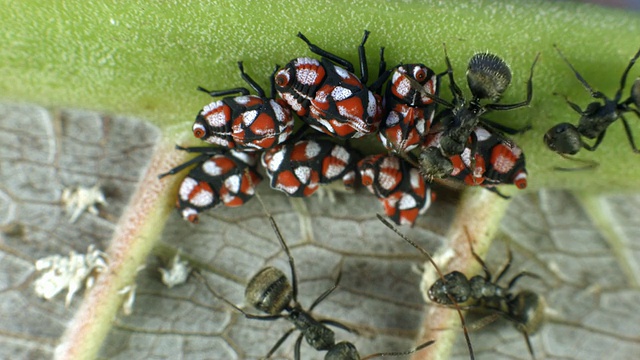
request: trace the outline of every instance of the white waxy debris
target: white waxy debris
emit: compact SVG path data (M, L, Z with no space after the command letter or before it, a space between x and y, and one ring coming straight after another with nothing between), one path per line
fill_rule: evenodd
M162 281L168 288L185 283L191 271L191 267L189 266L187 261L180 261L180 251L177 251L173 259L169 263L167 268L160 268L158 269L162 276Z
M127 316L131 314L133 310L133 306L135 302L135 300L137 285L134 283L124 287L118 291L118 294L123 295L125 298L122 304L122 310L124 315ZM136 273L138 273L147 267L145 265L141 265L136 269Z
M107 256L104 252L95 249L93 245L90 245L87 250L87 254L81 254L71 251L68 257L58 255L54 255L43 258L36 261L35 266L36 270L44 273L34 282L36 295L47 300L49 300L65 289L67 289L67 294L65 298L65 306L69 306L74 295L81 287L84 282L86 288L88 289L92 286L97 275L107 270Z
M74 223L85 210L94 215L98 214L97 205L107 205L105 196L97 184L91 188L87 188L79 186L74 188L65 188L62 193L61 197L61 201L65 208L66 212L71 214L69 222Z
M119 294L125 296L125 300L123 302L122 307L123 313L127 316L131 314L133 310L133 306L135 302L135 292L138 285L130 285L126 286L117 292Z

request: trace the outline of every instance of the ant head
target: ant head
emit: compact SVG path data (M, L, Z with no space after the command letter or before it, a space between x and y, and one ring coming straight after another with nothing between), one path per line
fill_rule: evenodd
M580 134L575 126L569 123L560 123L548 130L544 137L544 141L548 148L551 150L561 154L574 155L581 149L582 145L581 135Z
M454 271L445 275L444 276L444 282L442 278L435 281L428 291L428 298L432 301L442 305L453 305L452 299L457 303L462 303L468 300L470 293L469 281L465 275L458 271Z
M245 302L252 305L257 309L265 313L272 315L280 314L283 310L289 306L293 298L293 292L291 284L283 272L276 268L272 267L266 267L256 274L249 282L245 291Z
M360 360L359 354L357 350L353 344L349 342L344 341L336 344L327 352L324 358L326 360Z
M474 97L481 99L488 99L494 102L497 102L509 85L512 77L511 72L507 64L502 59L495 55L488 53L478 53L471 58L468 65L467 74L467 79L469 87Z
M510 315L517 324L518 330L527 334L533 334L540 328L544 321L546 302L543 297L529 290L525 290L518 293L509 303L509 311Z
M634 81L634 82L631 89L631 98L636 107L640 110L640 77Z
M420 167L422 172L430 177L443 178L449 176L454 170L452 162L447 158L442 155L440 149L432 146L427 148L420 153L419 161Z

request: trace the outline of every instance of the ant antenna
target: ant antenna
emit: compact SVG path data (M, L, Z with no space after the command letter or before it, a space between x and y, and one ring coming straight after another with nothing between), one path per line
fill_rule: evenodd
M435 340L430 340L410 350L401 352L384 352L371 354L361 358L360 360L366 360L379 357L392 356L397 356L408 355L414 353L423 349L435 343Z
M434 267L439 276L443 283L447 283L442 272L439 268L430 254L423 248L400 232L394 225L389 222L380 214L375 214L381 222L390 229L428 258L428 259ZM475 358L473 350L465 320L460 307L451 294L446 294L456 309L459 315L465 338L470 355L470 360L475 360Z
M577 158L571 157L565 154L559 153L559 155L568 160L584 164L581 166L573 168L569 168L556 166L553 169L557 171L564 171L566 172L577 171L594 170L599 167L599 163L594 160L588 160Z

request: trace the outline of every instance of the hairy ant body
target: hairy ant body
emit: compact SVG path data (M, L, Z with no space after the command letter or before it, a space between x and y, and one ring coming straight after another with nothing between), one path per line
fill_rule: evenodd
M451 272L436 280L428 291L429 299L441 305L450 305L461 304L463 309L477 309L486 310L500 315L515 323L518 330L523 333L531 356L535 359L534 352L528 335L535 333L541 326L543 322L546 303L543 297L532 291L524 290L514 294L511 290L518 280L525 276L539 278L536 274L522 271L510 279L506 287L498 284L511 266L512 258L512 253L509 249L507 263L494 279L486 264L475 252L469 239L469 243L473 257L480 263L485 275L478 275L468 278L462 273L458 271Z
M245 291L245 302L251 305L267 315L252 314L245 311L218 294L205 281L206 285L213 294L241 313L247 318L259 320L274 320L283 318L291 322L294 326L283 335L270 350L264 358L270 358L288 337L296 330L301 331L294 346L294 356L296 360L301 359L300 350L303 337L317 351L326 351L325 360L364 360L378 357L407 355L420 350L434 343L434 341L428 341L408 351L379 353L371 354L361 358L356 348L352 343L344 341L336 343L334 332L328 326L337 327L350 332L349 328L339 322L327 319L317 320L310 312L332 293L337 288L342 274L337 275L335 283L315 300L308 309L304 309L297 300L298 288L297 277L293 258L273 217L267 212L270 223L282 248L287 256L291 273L291 283L282 271L273 267L265 267L249 281ZM258 194L258 200L262 201Z
M386 226L397 234L405 241L411 245L424 255L433 266L438 274L440 279L443 283L447 283L446 276L441 271L430 254L426 250L402 233L392 224L379 214L377 214L378 219ZM475 357L469 336L464 317L458 304L456 299L447 294L443 294L443 297L448 297L449 303L457 309L461 322L464 334L471 360L475 360Z
M433 94L423 91L422 94L432 99L438 104L442 105L447 109L437 115L436 126L441 126L442 132L438 146L441 152L423 151L420 157L421 166L427 177L442 177L450 173L452 167L448 158L462 153L470 140L471 148L475 148L474 129L481 124L489 129L511 134L527 131L531 126L515 129L494 122L481 117L491 111L502 111L515 109L528 106L532 99L533 93L532 80L534 67L539 57L538 53L531 67L530 74L527 84L527 96L525 100L514 104L498 104L500 98L511 82L511 72L507 64L498 56L488 53L477 53L469 61L467 72L467 82L473 97L468 101L454 80L452 67L445 48L445 57L453 101L450 103ZM485 105L479 102L484 99L488 99L494 102Z
M558 47L554 45L558 53L571 69L578 80L596 101L590 102L583 111L577 104L570 101L565 97L567 104L576 112L581 115L577 127L569 123L560 123L548 130L544 137L544 141L547 147L564 157L578 153L581 148L591 151L595 151L601 143L606 133L607 128L614 122L620 119L623 123L630 146L635 153L640 153L634 141L630 126L623 113L632 112L640 117L640 78L636 79L631 89L629 98L621 100L627 77L631 69L640 55L640 49L633 57L625 69L620 80L620 86L613 99L609 98L603 93L593 89L562 53ZM590 139L596 139L592 146L583 141L582 137ZM589 163L589 167L594 167L596 163ZM632 103L637 108L631 108ZM569 170L564 168L558 168L562 170Z

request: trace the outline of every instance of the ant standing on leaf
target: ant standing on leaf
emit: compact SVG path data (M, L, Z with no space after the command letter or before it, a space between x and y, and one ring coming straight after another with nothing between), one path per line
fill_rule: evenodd
M511 291L519 279L526 276L539 278L538 275L525 271L520 272L510 279L506 287L497 284L510 268L512 261L512 253L509 248L507 261L495 278L484 262L474 250L469 234L467 233L471 253L475 260L481 265L485 276L478 275L468 278L459 271L452 271L434 282L427 293L430 300L442 305L453 305L451 301L452 297L457 304L462 304L464 309L473 309L484 310L504 317L513 322L525 338L528 349L533 359L536 358L528 335L535 333L541 326L544 320L546 303L543 297L530 290L523 290L517 293Z
M268 212L258 194L260 201L279 242L288 259L291 275L291 282L281 270L273 267L265 267L250 280L245 291L245 302L267 315L249 313L218 294L204 279L200 274L195 274L207 287L212 294L225 302L249 319L264 320L270 321L283 318L291 322L294 326L283 335L269 351L265 358L270 358L288 337L296 330L301 331L294 346L294 359L301 360L301 354L300 350L303 337L317 351L327 351L324 360L365 360L379 357L407 355L418 351L431 345L434 341L428 341L408 351L379 353L371 354L361 358L356 348L352 343L344 341L336 343L334 332L328 326L336 327L351 332L349 328L339 322L327 319L318 320L311 314L312 310L331 294L338 286L341 276L340 272L335 281L334 285L321 294L311 305L308 309L304 309L297 300L298 290L297 277L293 258L273 217Z
M640 78L636 79L631 88L629 98L621 100L627 77L631 69L640 55L640 49L632 58L624 71L620 80L620 86L613 99L608 98L604 93L594 90L568 60L555 44L555 49L571 69L578 80L596 101L590 102L583 111L577 104L570 101L565 97L567 104L576 112L581 115L577 127L569 123L560 123L548 130L544 137L544 141L548 148L569 159L581 161L567 156L577 154L581 148L591 151L595 151L603 140L607 129L616 120L621 119L631 148L636 153L640 153L634 141L630 126L623 113L633 112L640 118ZM592 168L598 165L594 162L581 160L587 164L584 168ZM594 143L590 145L583 141L583 138L596 139ZM560 170L574 170L566 168L556 168ZM630 107L634 104L636 108Z
M415 248L425 256L433 266L442 281L445 283L447 282L446 277L441 271L432 257L426 250L402 233L392 224L388 221L380 214L376 214L379 220L386 226ZM444 296L449 298L449 304L456 308L460 317L461 322L464 334L471 360L475 359L465 320L457 301L452 295L445 294Z
M425 148L420 155L420 163L427 177L444 177L451 172L453 167L448 158L462 153L470 141L470 148L475 149L474 129L481 124L492 131L514 134L520 133L530 129L530 125L519 129L514 129L494 122L481 116L492 111L506 111L528 106L532 100L533 92L532 78L535 65L539 57L539 52L533 61L527 83L527 94L525 100L517 103L509 104L502 104L498 102L509 85L512 77L509 67L504 60L497 56L489 53L477 53L469 61L467 72L467 82L472 95L471 100L467 100L453 78L453 69L445 48L445 57L453 101L450 103L435 95L422 90L423 94L446 108L443 112L439 113L435 121L434 127L441 126L442 133L438 143ZM481 104L481 100L488 99L494 103Z

